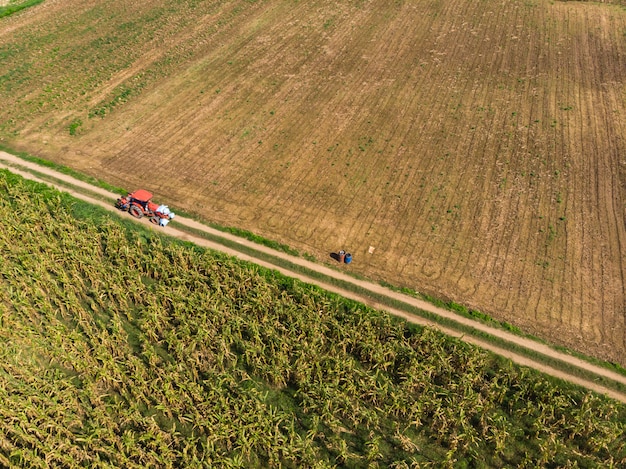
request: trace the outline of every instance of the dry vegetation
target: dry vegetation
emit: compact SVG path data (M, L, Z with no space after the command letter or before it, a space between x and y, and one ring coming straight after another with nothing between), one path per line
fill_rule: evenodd
M351 269L365 275L463 303L542 336L587 353L626 364L625 238L626 129L625 125L626 11L622 6L589 2L519 1L258 0L113 2L49 0L0 21L0 136L5 143L129 188L146 186L171 204L225 225L236 225L329 261L328 253L344 247L355 255Z
M0 170L0 210L11 215L0 219L0 402L0 466L10 468L266 468L485 468L506 467L545 468L617 468L626 465L626 406L543 375L428 328L418 327L271 271L144 230L113 214Z

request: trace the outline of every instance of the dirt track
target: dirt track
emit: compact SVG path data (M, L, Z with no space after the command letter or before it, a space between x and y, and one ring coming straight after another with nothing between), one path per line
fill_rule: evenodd
M165 232L169 235L252 262L265 267L277 270L284 274L344 296L387 311L392 314L413 323L432 326L447 334L476 345L505 357L520 365L527 366L553 376L582 386L620 401L626 403L626 395L604 387L592 381L582 379L510 351L431 322L423 318L411 315L403 311L378 305L368 298L316 280L305 275L299 274L208 240L188 234L175 228L176 224L180 224L238 242L242 245L249 246L256 250L287 259L293 263L335 278L352 283L372 292L402 301L406 303L438 315L475 328L509 342L535 351L612 380L626 384L626 377L557 351L547 346L471 320L434 306L429 303L393 291L372 282L359 280L330 268L259 245L246 240L214 229L190 219L178 216L174 224L167 227ZM35 175L33 171L90 191L106 197L113 201L117 195L78 180L48 168L31 163L4 152L0 152L0 166L26 178L45 183L81 199L115 212L113 204L98 200L59 184L54 184ZM136 222L149 224L147 218Z

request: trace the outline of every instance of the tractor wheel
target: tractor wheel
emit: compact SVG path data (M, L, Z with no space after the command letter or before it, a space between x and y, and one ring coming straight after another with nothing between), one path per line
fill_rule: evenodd
M140 207L139 207L136 205L131 205L129 209L129 212L133 217L138 218L138 219L143 217L143 212Z
M159 225L159 221L160 221L159 217L155 216L154 216L150 218L150 222L156 225Z

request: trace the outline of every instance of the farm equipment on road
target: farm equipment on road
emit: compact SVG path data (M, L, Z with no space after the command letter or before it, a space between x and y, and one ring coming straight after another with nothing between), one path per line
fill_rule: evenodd
M169 210L168 206L164 205L158 205L152 201L153 194L143 188L135 191L117 199L115 206L122 211L128 211L134 217L139 219L143 217L149 217L151 223L161 226L166 226L176 215Z

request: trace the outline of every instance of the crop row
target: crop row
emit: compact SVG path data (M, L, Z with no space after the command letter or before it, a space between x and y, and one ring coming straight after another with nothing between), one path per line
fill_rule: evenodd
M30 467L143 467L364 467L512 466L529 467L606 467L626 463L625 408L610 400L554 381L427 328L419 328L270 271L144 231L129 228L107 215L92 210L88 219L80 202L3 172L0 176L0 206L5 216L0 221L0 355L0 465Z

